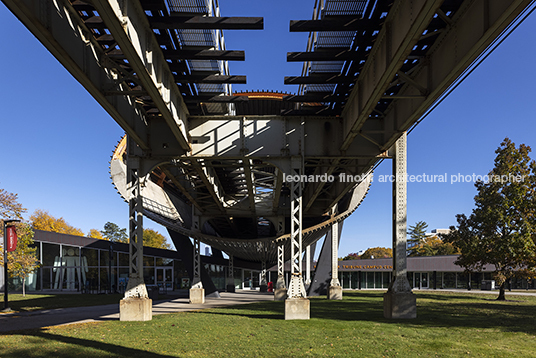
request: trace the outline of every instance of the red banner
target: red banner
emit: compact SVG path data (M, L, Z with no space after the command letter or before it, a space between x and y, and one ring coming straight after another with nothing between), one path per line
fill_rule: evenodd
M17 242L18 237L17 239L16 227L14 226L8 226L6 230L7 232L7 252L11 252L16 250Z

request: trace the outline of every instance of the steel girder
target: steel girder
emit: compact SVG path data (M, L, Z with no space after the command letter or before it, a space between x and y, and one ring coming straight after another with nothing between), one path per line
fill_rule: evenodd
M378 152L383 152L390 148L402 133L413 125L445 92L461 75L503 32L527 7L533 1L529 0L466 0L452 18L440 16L447 24L420 64L409 73L404 73L401 68L405 61L413 61L408 56L419 39L430 34L422 34L425 28L435 15L442 13L438 9L443 1L412 0L402 0L394 4L389 14L345 107L342 114L344 121L344 140L340 150L348 150L362 142L371 142L377 145ZM392 102L385 112L377 116L373 115L374 108L382 98L392 98ZM397 78L404 84L396 96L391 97L387 90ZM377 122L382 127L381 131L366 129L367 122Z
M367 148L368 153L377 155L368 164L372 167L394 144L401 134L415 124L419 119L445 92L508 27L532 2L531 0L465 0L453 17L448 17L440 8L443 1L409 0L399 0L393 4L364 66L357 80L341 115L343 119L343 140L339 148L341 153L363 153L364 146L372 146ZM411 54L420 39L437 37L432 47L425 52L425 57L413 58ZM436 33L426 33L425 30L434 17L446 22L446 27ZM311 187L313 198L325 189L326 183L320 181L315 188ZM331 174L339 163L336 158L325 170ZM419 60L419 64L404 72L404 65ZM377 105L383 101L388 104L384 112L378 112ZM395 92L391 93L391 88L399 86Z
M177 141L180 149L185 153L190 149L187 139L187 119L188 111L183 101L161 49L150 26L144 11L139 2L135 1L103 0L93 0L92 3L98 12L134 71L142 87L149 95ZM171 143L167 143L167 149L171 150Z
M163 214L164 211L157 212L149 210L144 211L145 216L177 232L194 239L198 239L204 243L221 251L229 253L236 257L247 260L260 262L264 260L270 263L276 263L278 258L278 246L282 244L284 252L284 257L291 257L290 233L283 234L278 230L279 233L274 236L254 239L240 239L233 237L221 237L205 233L201 231L192 229L183 223L182 217L178 219L167 216ZM321 223L302 229L302 245L306 247L315 243L327 233L335 222L341 223L343 221L354 212L364 199L370 186L372 178L369 174L363 182L358 185L353 191L347 209L332 217L329 217ZM145 200L144 201L144 209L146 209Z
M178 162L190 161L196 159L208 163L215 160L225 160L240 163L247 171L252 160L265 162L276 167L277 176L273 178L272 215L276 214L280 202L279 198L284 177L290 174L290 156L303 154L305 159L305 174L316 176L333 176L336 180L329 182L315 180L305 185L303 199L305 215L323 215L358 183L339 180L339 175L356 177L367 172L378 161L378 147L369 141L362 143L343 153L339 149L342 144L344 124L342 118L332 117L292 117L270 116L190 116L190 130L192 141L192 156L182 159L178 158ZM255 190L247 174L246 181L249 194L250 207L253 207L251 192ZM258 210L264 215L270 215L264 210ZM258 201L255 206L259 206Z
M127 133L134 138L140 147L145 150L149 150L147 117L142 108L136 104L134 98L127 96L106 96L107 91L127 91L128 87L124 81L130 81L128 73L116 62L108 58L91 33L68 1L54 0L2 0L6 5L29 30L96 100Z

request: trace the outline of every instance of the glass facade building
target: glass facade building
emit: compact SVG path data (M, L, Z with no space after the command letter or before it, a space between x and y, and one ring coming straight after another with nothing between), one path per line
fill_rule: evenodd
M128 244L35 230L34 244L41 266L26 279L26 291L68 291L89 293L124 292L127 284L129 272L129 248ZM407 257L407 276L412 289L480 289L483 280L493 280L493 267L488 265L482 272L474 272L468 273L454 263L457 258L456 254L451 256ZM156 287L164 291L190 288L190 280L188 272L176 251L151 248L145 247L143 257L144 267L143 272L146 285ZM392 258L339 261L339 271L338 276L343 289L387 289L391 281ZM260 285L260 270L253 264L244 263L240 266L239 261L235 257L234 270L235 289L258 289ZM218 291L225 291L228 274L228 260L221 257L202 256L202 263ZM513 289L536 289L536 280L513 278L509 287ZM10 290L22 290L22 284L20 279L15 278L8 281ZM267 281L275 283L277 279L277 267L273 266L268 270ZM285 269L285 277L288 284L290 266L287 261ZM0 290L4 278L0 276ZM310 275L314 280L314 271Z
M407 275L410 286L414 289L481 289L482 281L488 281L493 280L493 266L487 264L482 272L474 272L468 273L455 263L458 255L449 255L447 256L412 257L407 257ZM343 289L388 289L391 282L393 268L392 263L392 258L384 258L380 259L369 259L338 261L338 278ZM536 280L528 280L520 278L515 278L511 280L509 288L514 289L536 289ZM270 267L269 277L275 281L277 277L277 267ZM287 287L290 275L288 261L285 267L285 276ZM314 280L314 264L311 274L312 280ZM329 278L325 283L326 288L329 284ZM301 276L305 277L305 273Z
M40 267L26 279L26 292L39 291L58 291L92 293L119 292L123 293L127 285L129 272L129 245L127 244L57 233L35 230L34 245L37 249L36 253L41 263ZM144 282L149 286L155 286L164 291L190 288L190 280L188 272L176 251L144 247L143 266ZM202 256L202 262L210 277L218 290L224 291L226 287L226 281L228 270L228 259L206 256ZM258 288L260 271L238 267L235 259L234 275L236 288L242 288L243 277L244 273L256 275L255 283ZM10 290L22 290L22 281L17 278L8 280Z

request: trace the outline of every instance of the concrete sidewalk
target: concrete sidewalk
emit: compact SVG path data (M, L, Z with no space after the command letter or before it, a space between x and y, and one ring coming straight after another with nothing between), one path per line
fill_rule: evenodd
M15 313L0 314L0 332L5 332L26 329L34 329L52 326L88 322L95 322L119 319L119 303L116 304L86 307L67 308ZM179 298L171 300L159 301L153 301L153 315L198 310L211 308L244 304L263 301L272 301L274 298L273 293L261 293L257 291L243 290L238 290L234 293L220 292L221 298L217 298L207 297L205 304L190 304L188 298Z
M414 293L419 292L451 292L455 293L482 294L486 294L498 296L499 294L499 289L491 290L486 290L474 289L470 290L466 289L436 289L436 290L428 288L429 289L418 289L414 288L413 291ZM523 290L517 289L512 291L506 290L505 293L507 300L509 296L536 296L536 291L532 289L530 290Z

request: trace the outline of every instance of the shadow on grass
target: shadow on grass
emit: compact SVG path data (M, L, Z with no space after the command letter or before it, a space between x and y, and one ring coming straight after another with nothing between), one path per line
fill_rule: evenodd
M46 297L41 297L31 298L32 294L30 294L23 298L15 299L12 295L9 304L13 310L22 312L45 309L68 308L74 307L104 305L117 303L124 296L120 294L100 294L96 295L82 294L51 294Z
M8 333L7 336L12 335L23 335L28 338L31 337L57 342L68 345L68 346L61 345L55 347L51 347L49 351L41 350L37 353L35 348L19 348L11 349L8 353L4 350L1 355L3 357L32 357L36 356L43 357L71 357L75 356L92 357L102 357L106 356L125 357L131 358L136 357L158 358L177 357L177 355L164 355L144 350L136 349L118 345L91 340L64 336L48 333L45 328L37 330L28 330L17 332Z
M383 292L344 292L344 300L335 301L324 298L310 298L310 313L311 319L316 319L342 321L367 321L398 324L402 323L416 327L465 327L486 329L495 328L503 331L536 333L536 298L528 298L528 302L521 299L514 301L500 301L492 300L488 297L462 294L437 294L417 293L417 318L408 320L391 320L383 318ZM241 307L222 308L202 312L207 314L230 315L242 316L257 319L284 319L284 302L280 301L256 303Z

